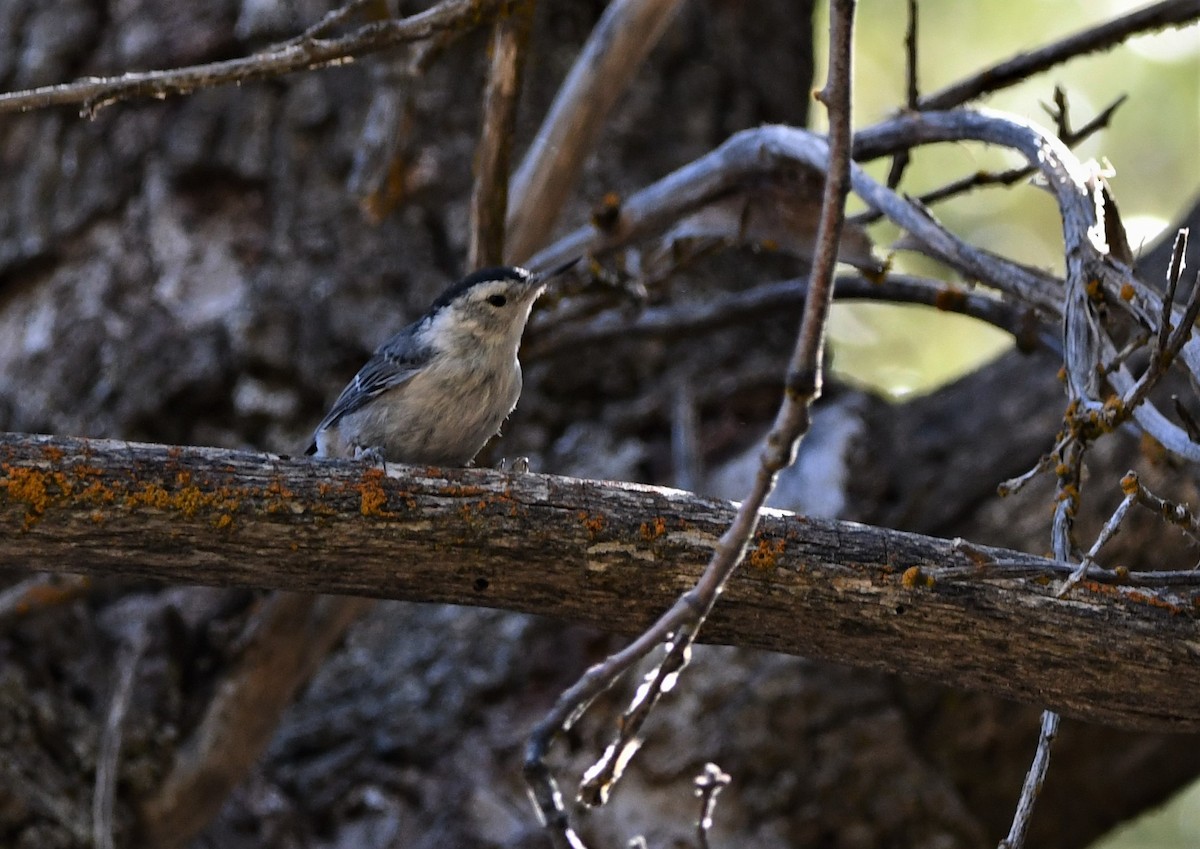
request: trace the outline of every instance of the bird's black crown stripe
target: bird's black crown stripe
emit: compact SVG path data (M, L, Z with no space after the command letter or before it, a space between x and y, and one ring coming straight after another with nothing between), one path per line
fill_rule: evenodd
M526 280L530 276L527 270L515 267L494 267L479 270L471 273L449 288L439 296L432 306L435 310L445 306L475 285L484 281L499 280Z

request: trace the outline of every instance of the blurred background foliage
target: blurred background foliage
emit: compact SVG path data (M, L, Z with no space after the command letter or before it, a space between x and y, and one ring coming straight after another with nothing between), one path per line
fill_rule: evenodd
M1080 57L985 98L981 105L1015 114L1051 128L1055 125L1043 106L1052 104L1056 84L1066 90L1072 127L1080 127L1120 96L1128 95L1108 126L1075 148L1080 158L1109 163L1116 173L1111 182L1133 249L1149 244L1200 197L1200 26L1139 37L1109 51ZM886 392L896 398L931 390L1008 349L1010 338L974 320L917 308L845 303L836 307L831 324L833 367L842 379ZM979 0L968 5L954 0L920 0L918 82L921 93L931 93L991 65L1149 4L1124 0ZM1048 193L1026 182L1010 187L982 188L934 206L935 215L966 240L1022 262L1062 273L1061 230L1056 206ZM904 42L907 0L875 0L858 6L854 124L861 128L889 116L905 102ZM1018 156L973 143L922 148L915 153L899 190L916 195L981 170L997 171L1023 164ZM907 252L897 252L894 268L954 280L935 264ZM876 225L871 231L881 253L888 252L898 235L893 227ZM891 161L876 161L867 168L876 179L885 180ZM823 122L823 109L813 109L814 122ZM826 32L827 20L820 18L815 32ZM824 67L825 57L818 54L816 68Z

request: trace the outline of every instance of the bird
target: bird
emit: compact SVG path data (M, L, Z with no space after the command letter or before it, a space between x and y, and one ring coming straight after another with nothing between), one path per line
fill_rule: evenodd
M516 266L486 268L469 274L443 292L422 316L383 342L346 386L316 428L305 453L320 458L351 458L442 466L466 466L498 431L517 403L523 385L518 350L533 304L546 287L546 282L575 265L575 260L541 274Z

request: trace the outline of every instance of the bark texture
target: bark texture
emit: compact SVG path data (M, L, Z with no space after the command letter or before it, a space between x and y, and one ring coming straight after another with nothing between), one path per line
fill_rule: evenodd
M385 53L360 63L163 102L113 106L89 121L60 109L4 119L0 137L0 429L293 452L368 350L422 309L463 265L488 32L479 29L448 45L417 79L391 89L408 52ZM736 778L718 806L714 845L978 847L1004 833L1035 736L1037 710L882 674L753 650L701 647L694 666L658 715L640 759L609 807L586 818L587 836L612 847L641 832L656 846L691 839L697 809L689 779L713 759ZM374 607L288 710L267 750L193 847L542 846L518 777L525 728L582 669L617 643L597 630L495 611L389 602ZM265 600L251 590L188 588L103 579L67 592L43 591L0 621L0 843L28 849L90 846L94 773L131 621L147 633L122 730L114 818L118 846L181 824L148 806L194 743L224 683L251 650ZM1014 355L939 393L897 408L848 389L831 392L802 453L831 471L827 486L780 506L1032 551L1045 548L1045 492L1001 502L993 497L996 480L1029 467L1050 445L1062 410L1052 359ZM796 316L782 314L751 327L682 338L618 340L584 358L567 351L527 365L526 393L499 452L531 455L538 471L654 483L672 482L672 399L680 383L695 385L702 460L715 483L762 431L778 400L781 357L794 335ZM687 3L619 105L566 216L578 225L607 190L626 194L710 149L736 130L768 121L803 124L812 81L807 3ZM301 30L329 9L323 2L120 2L0 3L0 83L5 89L229 57ZM1034 846L1077 847L1176 789L1198 773L1195 736L1132 733L1067 722L1034 827ZM514 148L522 151L604 3L539 3ZM798 271L786 257L742 254L717 256L674 282L690 298ZM1185 500L1195 484L1155 453L1113 440L1092 460L1097 476L1135 466L1150 486ZM1191 554L1151 520L1122 532L1120 563L1149 569ZM555 754L577 772L608 739L600 716L624 694L612 693ZM391 110L391 147L381 151L370 116Z

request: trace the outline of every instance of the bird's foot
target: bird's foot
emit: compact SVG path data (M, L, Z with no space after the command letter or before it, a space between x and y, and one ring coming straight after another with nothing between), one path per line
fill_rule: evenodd
M530 459L526 456L519 456L510 460L506 458L502 458L495 466L496 470L516 474L524 474L529 472L530 466Z
M373 465L377 465L386 470L386 462L381 447L375 446L367 447L355 446L354 459Z

